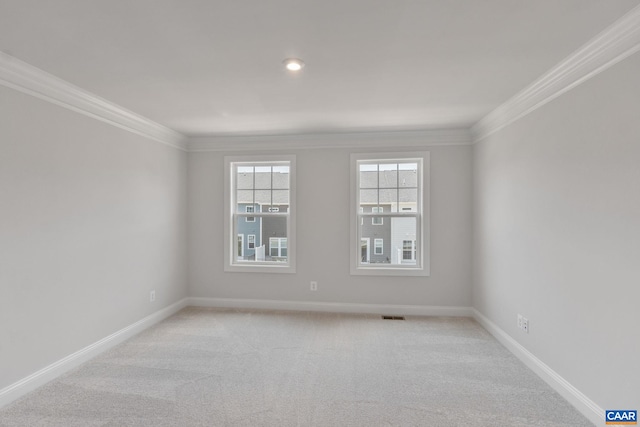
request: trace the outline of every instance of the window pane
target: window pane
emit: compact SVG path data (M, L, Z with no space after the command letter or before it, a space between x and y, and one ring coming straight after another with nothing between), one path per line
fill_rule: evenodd
M253 189L253 182L254 176L253 171L253 167L238 167L236 177L236 184L238 189Z
M266 217L256 216L254 222L247 222L243 217L238 217L236 223L238 238L238 246L236 249L237 256L236 261L251 263L252 262L282 262L287 261L287 245L288 243L286 234L287 222L287 217Z
M416 255L416 244L417 240L416 231L416 218L391 218L393 234L391 237L392 264L404 264L415 265Z
M360 165L360 188L378 188L378 178L377 165L369 165L363 164L365 165Z
M289 189L289 166L273 166L272 184L273 188L278 189Z
M263 205L265 204L270 205L272 204L271 197L271 190L255 190L255 203Z
M392 217L386 217L378 226L371 223L378 217L374 217L371 221L366 221L359 223L361 240L360 259L361 263L377 264L408 265L415 265L417 257L416 245L413 246L413 252L407 254L412 256L405 259L405 241L416 242L416 218Z
M253 190L238 190L236 193L236 201L238 205L243 204L251 204L254 202L253 199Z
M398 184L397 180L398 176L397 170L398 166L397 164L379 164L379 188L397 188Z
M392 203L395 207L397 205L398 195L398 190L394 188L393 189L389 188L380 189L379 194L379 204L391 205ZM395 211L397 210L388 208L384 211Z
M417 163L408 163L399 165L400 170L399 173L399 187L417 187L418 184L417 179L418 176L417 171Z
M256 250L261 245L260 226L260 217L254 218L253 222L246 220L250 218L237 217L236 228L238 235L238 244L241 244L245 247L237 248L236 252L238 255L236 259L238 261L256 261ZM249 234L255 236L250 244Z
M399 198L401 211L406 211L417 212L417 204L418 196L417 189L411 189L401 188L399 191Z
M271 166L255 166L255 189L271 189L271 180L272 176L271 171Z
M287 217L262 217L263 225L263 234L269 246L267 253L267 257L266 261L273 261L277 262L286 261L287 257L287 233Z
M273 202L272 200L273 205L289 205L290 201L289 199L290 195L290 191L288 190L273 190Z
M362 189L364 190L360 190L360 206L373 205L378 205L378 189L371 190L367 189ZM370 211L365 208L365 213Z

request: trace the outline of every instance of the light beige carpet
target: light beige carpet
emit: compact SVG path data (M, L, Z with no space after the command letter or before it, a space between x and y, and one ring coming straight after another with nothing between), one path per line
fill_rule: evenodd
M161 323L52 382L0 411L0 426L323 426L480 426L503 427L528 426L592 426L589 422L475 322L468 318L409 317L405 320L382 320L380 316L289 312L222 310L188 308Z

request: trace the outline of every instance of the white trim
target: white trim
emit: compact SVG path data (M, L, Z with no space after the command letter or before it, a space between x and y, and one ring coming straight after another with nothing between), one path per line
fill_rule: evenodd
M423 148L427 146L442 146L471 145L473 140L469 129L444 129L440 130L382 132L323 133L314 134L247 136L195 136L189 139L188 146L188 152L228 151L233 152L242 151L287 150L302 149L331 149L350 148L365 149L378 148L388 150L391 145L394 149L409 148Z
M602 423L605 412L602 408L577 389L551 368L539 359L494 323L476 309L472 307L472 314L474 319L479 323L504 346L557 392L574 406L578 411L595 424L599 425Z
M0 84L93 118L110 124L117 127L184 151L187 147L187 137L171 129L108 101L35 67L0 51Z
M544 74L538 79L476 123L471 129L473 136L474 142L478 142L546 104L559 96L640 50L640 6L637 6L572 54Z
M0 408L10 403L87 361L105 351L112 348L137 334L169 317L187 306L188 298L183 299L160 310L80 350L75 352L32 374L0 390Z
M270 310L305 311L318 312L341 313L381 314L390 315L438 316L462 317L473 317L472 307L450 306L432 306L377 304L345 303L327 302L297 301L250 299L224 298L188 297L188 306L218 308L261 309Z

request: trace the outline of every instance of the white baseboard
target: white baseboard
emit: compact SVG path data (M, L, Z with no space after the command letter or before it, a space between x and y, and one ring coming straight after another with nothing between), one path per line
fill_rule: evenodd
M530 352L494 323L473 307L472 311L474 319L479 323L499 341L504 346L557 392L568 401L580 412L587 418L596 425L603 425L605 411L556 372Z
M66 357L0 390L0 408L10 403L61 375L78 366L101 353L117 345L170 316L187 306L187 297L156 312Z
M222 298L188 297L188 306L220 308L234 308L280 310L325 312L340 313L352 313L396 315L439 316L473 317L472 307L401 305L345 303L327 302L293 301L277 300L247 299Z

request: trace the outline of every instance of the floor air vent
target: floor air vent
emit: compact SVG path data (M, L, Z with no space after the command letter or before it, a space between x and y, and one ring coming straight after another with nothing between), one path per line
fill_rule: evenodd
M387 316L383 315L382 318L384 320L405 320L405 317L403 316Z

